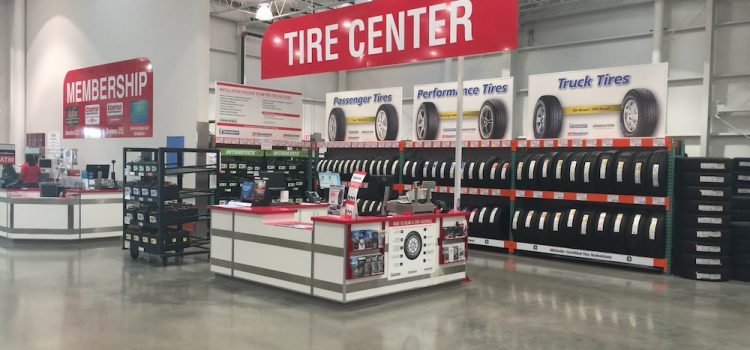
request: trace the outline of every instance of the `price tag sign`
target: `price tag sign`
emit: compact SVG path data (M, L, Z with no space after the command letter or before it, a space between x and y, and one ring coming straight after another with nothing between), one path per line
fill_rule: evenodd
M580 193L576 194L576 200L579 201L587 201L588 199L588 194L584 193Z
M544 143L544 147L549 148L553 148L554 146L554 141L552 140L545 140Z
M634 198L634 204L638 204L642 205L646 204L646 199L645 197L637 196L635 197Z
M661 139L655 139L654 142L654 146L658 147L662 147L666 146L666 139L659 138Z
M540 141L536 140L534 140L529 143L531 144L530 147L533 148L539 148L540 146Z
M516 193L516 197L524 198L525 196L525 191L521 190L517 190Z
M654 197L653 200L653 204L656 205L665 205L666 201L665 197Z
M570 140L565 139L563 140L558 140L558 143L559 147L570 147Z
M620 202L620 198L619 195L608 195L607 197L607 201L611 203L618 203Z
M575 139L571 142L573 142L573 146L571 147L577 147L579 148L583 146L583 140L579 139Z
M563 200L564 198L564 193L562 192L554 192L553 197L554 199L559 200Z
M633 147L641 147L642 145L642 139L638 138L633 138L635 139L630 139L630 146Z
M543 193L540 191L534 191L533 194L533 198L537 198L538 199L543 197Z
M614 143L612 139L606 139L602 140L602 146L605 147L613 147L613 143Z

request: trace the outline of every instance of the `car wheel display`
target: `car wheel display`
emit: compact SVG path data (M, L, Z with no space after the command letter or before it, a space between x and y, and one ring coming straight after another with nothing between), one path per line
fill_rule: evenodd
M421 104L415 117L415 128L418 141L419 140L433 140L437 138L440 120L438 110L435 104L430 102L425 102Z
M649 89L632 89L627 93L622 102L620 110L620 124L624 137L649 137L654 133L659 117L659 110L655 95Z
M376 136L378 141L391 141L397 139L399 130L399 121L397 109L392 104L384 104L379 107L375 119L375 128Z
M502 101L495 99L490 99L492 100L485 101L481 107L478 122L478 128L481 139L500 139L505 135L507 123L507 115L505 107Z
M339 108L333 108L329 114L328 123L328 135L329 141L344 141L346 136L346 117L343 109Z
M561 104L557 97L547 95L539 98L534 108L533 121L533 129L535 138L540 139L558 138L562 129L563 112Z

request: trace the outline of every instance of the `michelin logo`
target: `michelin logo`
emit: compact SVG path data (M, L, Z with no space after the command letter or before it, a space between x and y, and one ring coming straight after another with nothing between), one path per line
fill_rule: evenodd
M220 132L220 134L225 135L232 135L239 136L240 132L236 130L229 130L221 129Z

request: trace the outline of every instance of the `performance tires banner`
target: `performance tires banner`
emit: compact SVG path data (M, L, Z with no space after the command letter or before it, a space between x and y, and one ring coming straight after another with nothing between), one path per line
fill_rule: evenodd
M664 137L666 133L667 101L668 93L668 64L656 64L619 67L591 70L575 71L529 76L528 110L524 119L524 136L530 139L557 139L655 137Z
M255 87L223 82L216 82L215 92L216 104L216 139L219 144L251 144L259 141L300 141L302 137L302 93Z
M330 93L326 97L326 109L328 113L326 121L326 140L331 141L393 141L403 139L401 123L402 117L402 101L403 89L400 87L379 89Z
M463 141L511 139L514 94L513 85L513 78L465 81L464 88ZM455 140L457 133L456 121L457 117L457 83L446 83L415 86L414 91L415 100L414 105L412 140Z
M69 71L65 77L63 87L63 139L98 138L132 138L153 136L153 72L151 63L147 57Z

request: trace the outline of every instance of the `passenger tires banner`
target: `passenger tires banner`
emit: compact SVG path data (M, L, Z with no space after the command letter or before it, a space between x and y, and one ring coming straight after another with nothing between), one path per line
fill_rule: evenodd
M327 94L325 109L329 111L326 128L328 141L392 141L403 139L400 128L402 107L402 88L387 88L383 89L331 93Z
M529 76L529 113L524 119L524 136L540 139L659 137L664 137L666 132L668 65L660 64L609 68L597 70L566 72Z

